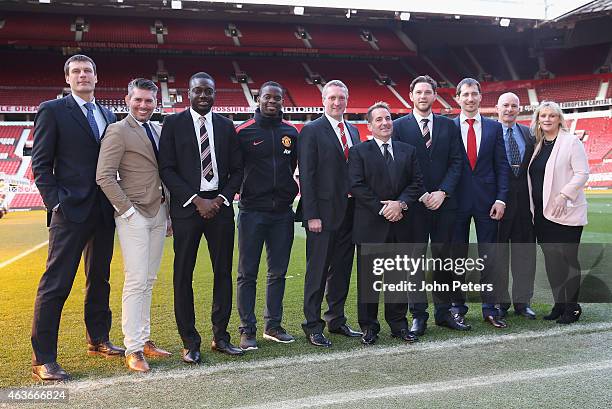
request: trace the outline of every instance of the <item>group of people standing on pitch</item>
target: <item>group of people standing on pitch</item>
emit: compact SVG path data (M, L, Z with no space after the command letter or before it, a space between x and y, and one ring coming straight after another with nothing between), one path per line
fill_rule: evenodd
M482 292L483 320L497 328L506 328L505 316L512 303L516 314L535 319L531 304L535 271L535 238L542 247L555 302L552 312L544 318L567 324L578 320L581 312L578 302L580 275L577 252L587 207L583 191L589 170L582 143L567 131L559 105L544 101L534 112L532 131L515 122L519 112L519 98L510 92L499 96L499 122L480 116L481 84L469 77L458 83L456 98L462 113L453 120L432 113L438 85L430 76L417 76L409 86L413 112L393 122L389 105L377 101L366 111L367 127L374 138L362 142L357 128L344 119L350 92L341 80L328 81L322 88L323 116L306 124L300 132L283 117L284 88L272 80L260 86L255 116L237 127L230 120L212 111L216 96L215 79L201 71L189 79L189 108L165 118L162 129L150 120L156 108L158 87L149 79L137 78L129 83L125 100L129 113L121 122L93 98L98 79L95 61L84 55L72 55L64 65L65 79L72 92L66 97L41 103L35 120L32 165L35 180L48 211L49 245L47 264L37 291L32 332L32 376L39 381L67 380L70 376L57 362L58 332L62 309L70 291L83 253L86 279L85 306L87 353L107 357L124 356L127 368L141 373L151 370L146 358L171 356L151 340L152 291L162 259L165 237L174 236L174 314L182 343L181 360L194 364L201 362L201 337L195 325L193 281L200 242L204 235L212 267L212 350L235 356L257 349L256 285L262 251L266 246L267 268L263 338L285 344L295 340L282 326L285 282L294 236L294 220L301 220L306 231L306 267L302 327L311 345L330 348L329 333L358 338L367 346L375 343L379 334L378 303L358 299L358 332L348 325L345 309L356 247L358 284L371 272L360 263L362 246L371 243L419 243L416 256L424 255L430 242L433 257L462 256L451 248L467 251L470 225L473 218L479 244L506 243L499 255L505 269L485 269L480 281L497 280L503 284L503 303ZM425 333L429 316L427 300L385 303L385 317L393 336L411 344ZM122 298L122 327L125 349L110 342L109 282L115 227L122 251L125 277ZM433 292L435 324L459 331L472 329L465 318L468 308L462 293ZM237 304L240 321L240 345L232 345L227 329L232 309L232 267L235 231L233 197L240 192L237 220L238 242ZM451 274L433 270L434 280L449 282ZM513 243L527 244L530 251L518 255ZM513 275L512 297L507 291L510 264ZM299 190L301 194L295 214L292 207ZM299 167L299 188L293 174ZM417 271L417 279L424 280L424 271ZM321 313L324 296L328 309ZM408 310L414 319L408 326Z

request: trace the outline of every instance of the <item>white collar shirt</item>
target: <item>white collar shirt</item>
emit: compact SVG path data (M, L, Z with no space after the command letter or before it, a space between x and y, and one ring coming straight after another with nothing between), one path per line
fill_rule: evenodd
M96 123L100 134L100 139L102 136L106 128L107 123L105 118L101 111L100 107L96 103L95 97L90 102L94 105L93 112ZM89 101L86 101L80 97L73 93L72 92L72 96L81 109L81 110L87 119L87 109L84 105Z
M341 138L340 129L338 125L340 122L332 117L325 113L326 118L327 118L336 134L337 137L340 144L340 146L342 146L342 142ZM351 135L345 121L343 119L342 122L344 124L345 134L347 142L347 144L349 148L353 146Z
M477 150L476 152L478 156L481 141L482 131L482 119L480 113L476 113L478 114L472 118L476 120L473 125L475 131ZM460 118L460 125L463 143L467 153L467 144L469 125L467 121L468 117L461 111Z
M429 130L430 138L432 138L433 132L433 125L434 127L433 118L433 114L431 111L428 116L424 117L413 111L413 114L421 130L421 133L423 133L423 119L427 119L428 120L427 125Z
M201 178L200 187L200 191L211 191L218 190L219 179L214 142L215 141L212 120L212 110L203 116L198 113L191 108L190 111L192 117L194 129L198 146L198 156L201 151L200 134L201 121L200 118L204 118L204 122L208 136L211 158L213 169L213 177L209 182L202 174L202 165L200 160L200 174Z
M372 139L375 141L378 146L380 151L384 158L384 153L385 147L384 149L383 144L388 144L388 148L387 149L391 155L392 158L394 158L392 142L391 138L386 142L385 142L374 137Z

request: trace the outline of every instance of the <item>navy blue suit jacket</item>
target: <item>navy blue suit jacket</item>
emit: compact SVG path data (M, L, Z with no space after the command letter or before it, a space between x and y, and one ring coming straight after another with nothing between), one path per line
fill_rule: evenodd
M296 217L303 222L305 228L309 219L322 219L323 230L333 231L338 229L341 225L347 209L349 188L348 166L341 145L331 124L325 115L306 124L302 129L298 138L298 160L301 195ZM351 138L353 147L360 143L359 131L356 127L345 121L347 137Z
M34 138L32 152L32 168L36 183L49 214L58 203L63 215L72 222L81 223L87 219L95 203L99 200L104 219L113 224L113 208L96 183L96 173L100 144L95 138L84 114L71 94L63 98L44 102L40 106L34 122ZM112 112L98 104L107 124L115 123L116 117ZM104 129L100 137L104 137Z
M458 211L463 212L468 212L473 214L488 215L492 206L497 199L506 202L508 197L510 168L507 159L501 123L482 116L482 130L481 141L475 168L472 170L467 157L467 152L462 139L463 153L463 171L457 189ZM454 120L456 127L460 127L458 116Z
M415 148L417 157L423 177L423 185L424 189L419 196L426 192L441 190L448 194L440 209L453 209L457 208L456 189L462 172L464 156L461 151L462 147L460 130L451 119L438 115L433 114L433 125L432 144L429 150L426 148L421 129L412 113L394 121L394 128L393 139L399 141L410 144Z

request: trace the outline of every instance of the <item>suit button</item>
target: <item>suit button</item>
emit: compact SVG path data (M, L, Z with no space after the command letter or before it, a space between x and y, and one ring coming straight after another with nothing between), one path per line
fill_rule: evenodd
M162 190L162 187L160 186L157 188L160 190Z

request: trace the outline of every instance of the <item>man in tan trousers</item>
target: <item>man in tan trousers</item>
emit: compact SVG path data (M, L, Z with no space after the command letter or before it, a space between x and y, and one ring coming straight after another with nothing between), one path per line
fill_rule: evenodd
M134 79L128 86L128 94L125 98L130 113L126 118L108 127L106 136L102 142L95 179L115 209L115 221L123 255L125 274L122 302L122 327L126 349L126 364L129 369L140 372L146 372L150 369L145 357L165 357L171 354L155 346L150 337L150 311L153 285L156 279L162 255L165 236L172 234L166 203L168 198L159 176L157 160L160 130L159 126L149 122L157 104L156 97L158 88L152 81L145 79Z

